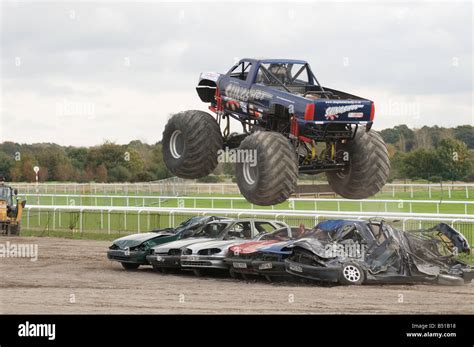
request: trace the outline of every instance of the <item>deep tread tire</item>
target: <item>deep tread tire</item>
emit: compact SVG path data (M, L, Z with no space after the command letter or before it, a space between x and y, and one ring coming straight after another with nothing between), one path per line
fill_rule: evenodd
M181 178L190 179L200 178L208 175L217 167L218 150L223 148L223 140L220 128L215 119L209 114L205 112L197 110L190 110L178 113L170 118L163 132L163 156L164 162L167 167L172 173ZM176 151L171 142L175 143L175 141L181 142L180 150ZM172 136L178 132L180 132L178 136ZM180 155L178 158L176 154Z
M348 150L350 161L350 165L349 169L339 172L330 171L326 173L328 181L333 191L345 198L352 199L365 199L374 195L380 191L386 183L390 174L390 162L388 152L385 144L380 134L372 130L366 132L362 130L357 133L355 138L346 145L342 145L344 150Z
M236 173L237 183L242 194L248 201L254 204L264 206L277 204L283 202L288 199L295 190L297 182L298 172L298 167L296 153L289 140L279 133L258 131L250 135L243 140L239 148L241 150L256 150L257 160L256 165L252 170L253 183L249 183L245 173L246 168L244 163L236 163Z

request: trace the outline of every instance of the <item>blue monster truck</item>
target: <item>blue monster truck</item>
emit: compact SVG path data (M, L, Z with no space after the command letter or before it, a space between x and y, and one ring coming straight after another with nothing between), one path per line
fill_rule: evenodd
M235 166L237 182L240 190L247 200L257 205L270 205L284 202L296 189L298 173L313 174L325 172L329 183L334 191L345 198L363 199L378 193L389 178L390 164L387 149L380 135L371 129L373 122L375 109L372 101L340 91L324 87L319 83L307 62L299 60L279 59L242 59L225 74L213 73L201 73L196 91L202 101L210 104L209 108L215 115L196 110L180 112L169 119L163 134L163 154L165 164L172 173L183 178L198 178L208 175L217 167L219 151L225 148L244 150L237 153L247 153L247 160L239 160ZM230 117L242 123L243 133L230 133ZM251 158L253 152L257 158Z

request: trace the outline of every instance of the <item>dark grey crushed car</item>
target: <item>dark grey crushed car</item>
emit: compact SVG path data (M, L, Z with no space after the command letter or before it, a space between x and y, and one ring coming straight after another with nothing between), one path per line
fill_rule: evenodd
M470 253L471 249L466 239L462 234L445 223L441 223L429 229L404 232L396 229L383 222L363 221L332 220L319 223L317 227L320 231L309 238L300 239L292 244L292 253L285 261L286 272L294 275L319 281L326 281L344 284L358 284L374 282L385 283L407 283L426 282L453 285L470 283L474 276L474 268L459 259L458 254Z

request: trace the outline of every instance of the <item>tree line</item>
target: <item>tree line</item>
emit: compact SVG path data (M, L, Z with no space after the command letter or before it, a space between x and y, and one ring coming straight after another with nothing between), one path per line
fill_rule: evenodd
M433 182L449 180L453 181L458 180L470 182L474 181L474 126L464 125L454 128L430 127L425 126L419 129L411 129L404 125L400 125L392 128L382 130L381 135L386 143L390 156L392 169L391 174L391 179L425 179Z
M35 173L32 168L36 165L40 167L39 181L109 182L139 182L159 180L172 176L163 163L161 142L150 145L137 140L123 146L109 141L97 146L85 147L61 146L53 143L21 144L10 142L0 143L0 174L8 181L35 181ZM469 125L459 126L455 128L429 127L425 126L419 129L411 129L405 125L399 125L392 128L385 129L380 132L387 145L392 167L391 179L426 179L431 181L452 180L474 181L474 127ZM214 174L233 174L232 164L220 164ZM220 180L215 175L202 179L209 182Z
M137 182L158 180L172 176L165 166L162 157L161 143L150 145L137 140L125 145L120 145L107 141L99 146L85 147L62 146L52 143L26 144L20 144L12 142L5 142L0 145L0 174L4 176L7 181L35 181L35 173L32 168L36 165L40 167L39 176L40 181L109 182Z

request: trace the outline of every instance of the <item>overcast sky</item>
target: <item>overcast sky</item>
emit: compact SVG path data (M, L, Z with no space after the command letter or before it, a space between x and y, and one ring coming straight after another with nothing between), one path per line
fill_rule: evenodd
M96 145L107 139L123 144L136 139L149 143L160 141L165 122L171 113L186 109L206 109L207 105L201 103L195 91L198 74L203 71L226 72L236 59L246 57L296 58L308 60L322 85L356 94L375 101L376 107L375 129L381 129L404 123L412 127L427 125L451 126L474 124L473 103L472 2L401 2L382 5L375 2L300 3L296 4L267 2L247 3L139 3L127 1L41 2L6 2L1 5L1 94L0 142L8 140L22 143L55 142L64 145Z

